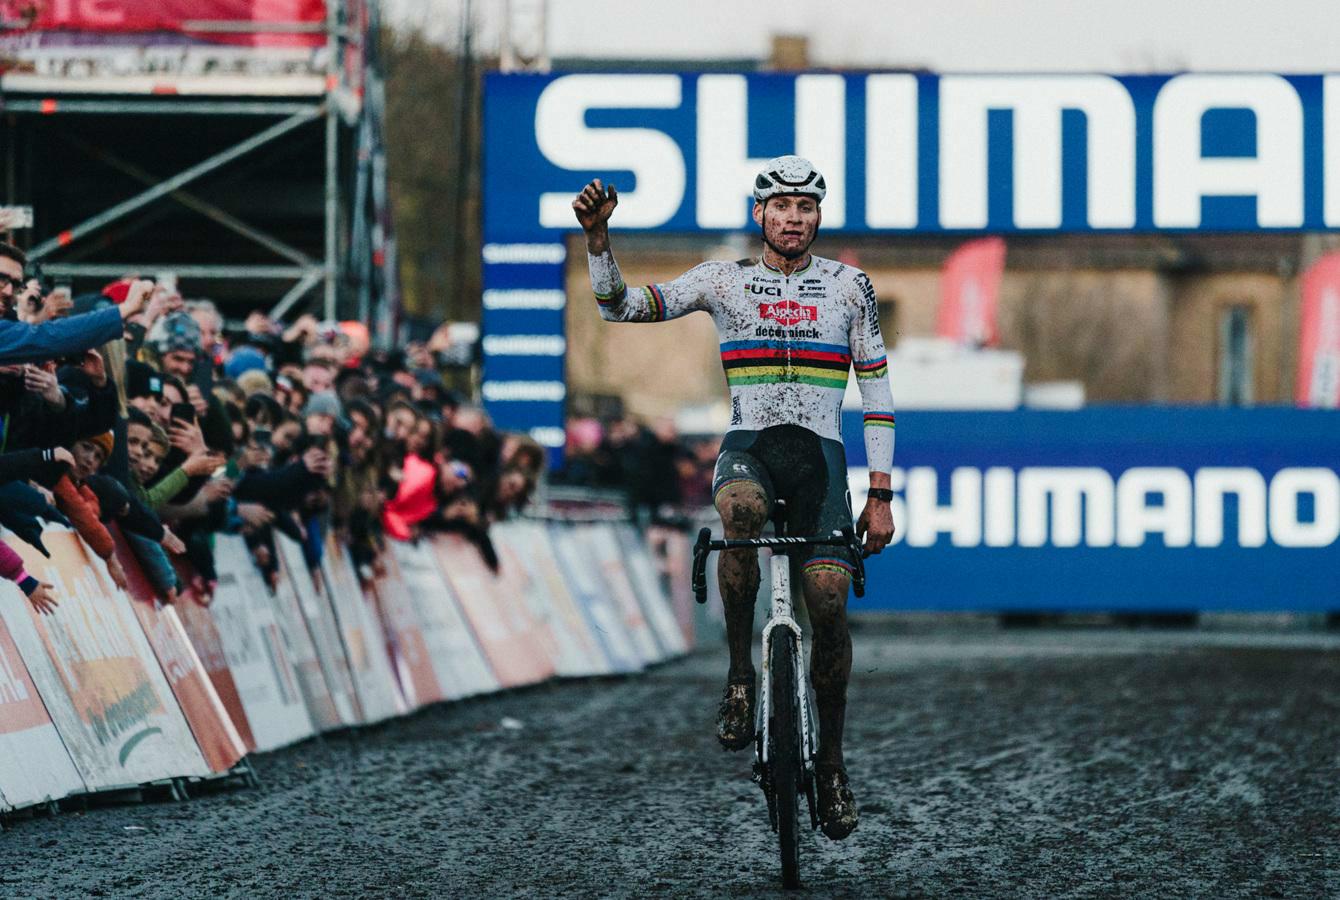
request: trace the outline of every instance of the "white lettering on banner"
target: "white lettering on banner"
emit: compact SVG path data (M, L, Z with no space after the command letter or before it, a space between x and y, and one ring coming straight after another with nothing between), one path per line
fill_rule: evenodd
M1269 519L1271 536L1275 543L1287 547L1317 547L1330 546L1340 535L1340 480L1332 470L1324 468L1297 468L1280 471L1271 482L1269 494ZM1310 521L1300 521L1298 500L1301 494L1311 494L1313 499L1313 513Z
M484 354L492 356L562 356L567 346L563 335L490 335L484 337L482 342Z
M566 293L562 290L504 290L492 289L483 291L482 302L485 310L563 310L566 304Z
M1324 222L1329 227L1340 227L1340 76L1333 75L1323 78L1323 148Z
M1165 546L1184 547L1192 542L1192 484L1186 473L1179 469L1142 467L1125 470L1117 482L1117 544L1124 547L1138 547L1143 545L1149 532L1162 533ZM1149 494L1160 494L1161 502L1155 505L1149 502Z
M908 74L869 75L866 81L866 224L878 228L915 228L917 224L918 184L918 90L916 76Z
M1244 547L1260 547L1266 543L1266 484L1264 478L1255 469L1239 468L1204 468L1196 471L1194 483L1195 503L1195 543L1201 547L1218 547L1223 541L1225 495L1232 492L1237 497L1238 513L1238 544Z
M485 381L481 388L483 399L490 402L509 401L560 401L564 399L566 392L564 381Z
M832 230L846 225L846 163L845 80L841 75L799 75L795 82L796 102L795 113L796 153L811 160L825 178L826 194L822 204L824 224Z
M482 246L482 261L487 264L563 264L566 259L566 249L563 244L553 243L500 244L492 243Z
M1218 547L1224 543L1225 496L1231 493L1237 498L1237 544L1245 549L1265 546L1267 533L1280 547L1328 547L1340 540L1340 475L1328 468L1287 468L1279 470L1269 482L1252 468L1207 467L1191 473L1177 467L1133 467L1114 479L1107 471L1094 467L1029 467L1021 469L960 467L953 469L949 505L940 505L936 470L928 467L894 468L891 473L892 509L896 526L895 543L906 534L908 546L925 547L936 544L941 533L949 533L952 546L1077 547L1081 542L1090 547L1141 547L1157 532L1166 547ZM1311 497L1311 515L1301 515L1299 499L1304 495Z
M1182 75L1168 81L1159 92L1154 109L1154 223L1161 228L1195 228L1201 224L1201 199L1205 196L1255 195L1258 224L1263 227L1297 227L1303 223L1303 118L1300 98L1291 84L1278 75ZM1249 109L1256 118L1256 156L1209 158L1202 156L1201 131L1203 115L1213 109Z
M1088 547L1103 547L1112 545L1114 528L1113 505L1113 483L1110 475L1102 469L1082 467L1023 468L1018 477L1019 503L1019 544L1028 547L1042 546L1047 542L1048 522L1050 517L1052 544L1058 547L1073 547L1079 544L1081 536L1081 508L1083 508L1083 534Z
M924 160L935 171L926 190L938 192L939 221L919 221L919 135L924 98L918 76L880 73L864 76L864 121L848 123L848 82L858 95L863 86L853 77L830 74L794 75L794 140L790 146L765 146L749 130L750 75L713 73L698 75L624 73L563 75L548 82L535 103L533 124L537 149L552 164L577 173L633 172L615 228L658 228L669 222L689 199L698 229L749 227L747 200L756 170L772 154L794 152L810 157L825 174L829 194L823 207L826 227L847 226L847 142L864 143L865 221L859 226L880 229L981 229L987 226L989 186L989 112L1006 110L1012 118L1013 204L1004 227L1049 229L1062 227L1063 112L1082 112L1086 125L1084 205L1089 228L1126 229L1136 225L1137 142L1151 142L1153 176L1148 203L1155 228L1200 228L1202 197L1254 196L1259 226L1293 228L1303 225L1307 192L1320 195L1324 227L1340 227L1340 74L1321 77L1317 129L1322 144L1320 172L1304 170L1304 101L1290 81L1276 74L1184 74L1168 78L1150 104L1110 75L946 75L930 80L930 106L938 120L938 160ZM1245 110L1255 117L1256 152L1249 156L1205 156L1217 148L1201 146L1204 115L1217 110ZM562 262L565 252L559 244L486 244L484 262ZM686 134L642 126L639 111L681 109L686 82L696 88L695 117ZM539 226L567 230L575 226L569 204L579 184L576 177L566 190L538 194ZM594 127L586 123L588 112L604 109L625 112L634 126ZM695 184L687 184L686 151L696 154ZM1137 127L1136 99L1150 115ZM761 157L750 156L751 137Z
M530 436L543 446L554 448L564 447L566 443L566 434L564 429L560 427L534 427L529 430Z
M938 504L938 488L936 470L926 467L915 467L907 472L906 502L909 523L907 541L910 546L929 546L935 543L939 532L949 532L953 546L968 547L981 544L981 509L982 479L981 472L975 468L963 467L954 469L950 479L950 501L948 507Z
M747 79L741 75L702 75L697 82L697 224L703 228L737 228L749 223L747 202L758 170L773 156L787 152L786 147L761 158L748 157L748 112ZM810 159L824 175L828 193L823 203L824 225L837 228L845 224L845 81L839 75L805 75L795 78L795 152Z
M992 547L1003 547L1013 545L1015 538L1015 525L1016 513L1014 501L1015 489L1015 476L1011 469L1000 467L994 467L987 470L984 480L984 493L985 545Z
M549 83L540 96L536 106L535 133L539 151L554 165L577 171L632 171L636 182L631 190L621 190L619 219L621 226L650 228L662 225L675 214L684 196L686 180L684 158L678 144L666 133L650 128L588 128L584 119L590 109L674 109L681 105L681 77L670 74L605 75L581 74L560 77ZM545 228L571 228L574 222L571 204L580 184L567 191L540 195L539 222Z
M1007 109L1013 112L1014 224L1022 228L1055 228L1061 224L1061 122L1063 109L1081 110L1087 118L1088 221L1092 227L1125 228L1135 224L1135 110L1128 91L1109 75L1057 76L944 76L940 83L940 219L945 228L984 228L988 219L988 110Z

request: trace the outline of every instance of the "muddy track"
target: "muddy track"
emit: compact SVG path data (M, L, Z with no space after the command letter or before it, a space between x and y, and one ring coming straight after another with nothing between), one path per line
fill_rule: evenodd
M863 820L856 834L840 845L809 834L802 847L803 894L819 897L948 896L1322 897L1340 894L1340 639L1188 633L941 630L858 632L847 754ZM0 837L0 896L163 896L760 897L777 895L776 854L761 796L748 781L748 758L717 750L710 724L725 667L724 652L701 653L635 679L558 684L436 709L361 732L338 735L256 758L262 789L222 791L184 803L135 804L18 821Z

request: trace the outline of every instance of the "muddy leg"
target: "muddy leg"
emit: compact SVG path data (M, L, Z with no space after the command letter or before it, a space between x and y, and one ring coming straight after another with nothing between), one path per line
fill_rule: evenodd
M751 652L755 604L760 582L760 573L757 551L753 549L722 551L718 564L719 584L723 600L730 661L728 679L732 681L752 680L754 673ZM767 506L765 494L760 486L750 483L740 483L723 488L715 500L721 517L726 538L757 538L761 533L766 520Z
M846 607L849 580L845 574L823 570L804 573L803 586L813 632L813 646L811 658L811 682L815 692L819 725L819 749L815 761L841 766L843 762L842 742L845 716L846 692L852 665L852 654Z

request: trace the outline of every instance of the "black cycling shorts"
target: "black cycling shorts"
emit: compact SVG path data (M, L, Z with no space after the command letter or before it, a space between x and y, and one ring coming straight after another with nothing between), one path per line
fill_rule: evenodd
M716 499L724 488L743 482L760 485L767 499L769 514L777 498L786 501L788 534L795 536L826 534L853 525L844 448L839 441L823 438L808 429L794 425L777 425L758 431L739 430L728 432L723 440L714 475L713 495ZM836 571L851 577L854 571L854 561L848 549L837 547L813 547L801 566L802 571Z

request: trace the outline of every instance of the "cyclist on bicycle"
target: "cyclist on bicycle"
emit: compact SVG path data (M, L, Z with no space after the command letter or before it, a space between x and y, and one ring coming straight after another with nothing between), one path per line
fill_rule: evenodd
M854 267L811 255L826 190L824 179L807 159L784 155L768 162L755 178L753 220L762 229L763 249L759 259L705 262L668 283L628 288L610 251L608 221L618 202L617 191L594 179L571 204L586 236L591 281L603 320L625 322L659 322L701 310L715 319L733 414L715 470L713 493L727 539L759 537L775 500L786 500L787 527L794 536L824 533L852 524L839 410L850 370L854 365L864 409L864 436L872 490L856 525L866 555L880 552L892 538L890 475L894 444L894 418L875 294L868 276ZM859 816L845 770L842 743L847 687L852 663L846 604L853 563L848 553L818 547L801 565L803 592L813 631L811 678L818 705L819 745L815 763L820 822L826 836L840 841L856 827ZM716 725L719 742L729 751L749 747L754 735L755 672L751 654L754 608L761 578L756 549L724 551L719 564L719 581L725 609L730 666Z

